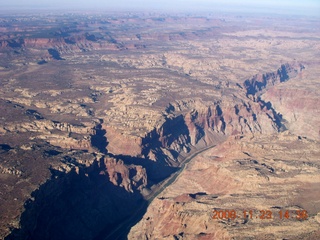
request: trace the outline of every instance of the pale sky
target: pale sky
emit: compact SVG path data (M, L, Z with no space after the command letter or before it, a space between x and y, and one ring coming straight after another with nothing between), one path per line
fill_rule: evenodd
M10 8L23 9L39 8L52 9L93 9L104 10L102 9L111 10L170 10L174 11L193 10L205 10L230 9L238 9L252 11L266 11L266 9L270 10L283 11L287 13L298 14L309 13L320 17L320 0L0 0L0 9Z

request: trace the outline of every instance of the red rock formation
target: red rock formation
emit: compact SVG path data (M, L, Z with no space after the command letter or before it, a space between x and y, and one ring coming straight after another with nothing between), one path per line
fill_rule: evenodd
M99 238L99 234L112 229L115 222L124 221L138 208L143 200L140 191L146 186L147 178L145 169L140 166L126 165L120 160L108 157L95 156L90 154L89 156L81 155L76 158L65 157L65 165L52 170L53 177L32 193L32 198L25 205L26 209L22 215L20 221L20 228L15 230L7 239L23 239L26 235L31 239L90 239ZM82 159L84 160L88 157L87 166L81 165L74 167L70 167L70 161L75 164ZM60 214L56 214L58 210Z
M289 130L298 135L303 136L317 140L320 140L320 131L319 108L320 104L319 93L318 89L311 88L313 89L302 88L298 86L292 87L288 87L281 86L270 89L264 95L262 95L262 99L272 102L274 109L282 114L282 117L286 123Z
M142 139L139 137L132 136L124 134L120 132L116 129L110 126L105 127L106 131L106 135L108 140L108 144L107 148L109 152L116 155L120 155L120 154L124 155L137 156L141 155L141 143Z
M146 171L143 167L139 166L130 165L130 166L125 165L123 161L110 158L107 158L104 160L106 168L105 172L109 175L110 182L111 182L116 186L123 187L126 191L131 192L133 192L133 188L134 189L142 190L147 184L147 178ZM102 173L101 171L100 174Z
M290 64L289 63L285 64L284 64L275 72L268 73L264 74L258 74L249 79L246 80L243 85L247 91L247 95L254 95L258 92L268 87L273 86L282 82L288 81L290 77L291 78L297 76L304 68L305 67L301 64L296 62Z
M182 114L172 118L168 118L164 124L147 135L142 141L142 153L146 158L154 150L158 149L158 158L166 157L172 164L178 155L185 152L189 152L192 147L199 147L215 143L219 137L231 135L246 134L250 134L273 133L278 131L277 123L272 111L258 103L250 101L246 102L243 101L235 105L226 103L221 101L209 106L201 102L196 103L197 107L183 115ZM163 152L163 154L159 154L159 150ZM165 153L163 149L167 150Z
M108 139L111 139L108 148L111 153L135 156L143 156L150 159L163 161L170 165L177 166L178 155L186 153L192 149L215 143L216 140L222 136L245 134L249 134L253 135L257 134L274 133L280 131L282 126L281 120L281 116L275 112L270 103L266 103L259 98L253 101L245 97L242 99L234 98L232 103L227 100L221 100L213 103L203 102L199 100L193 100L188 103L184 102L177 102L170 104L166 110L168 114L163 124L147 134L142 140L140 137L129 136L118 132L114 129L109 127L107 131ZM247 94L251 94L251 89L255 93L265 88L287 80L291 77L295 77L304 67L301 64L295 63L293 64L284 64L276 72L259 75L254 76L251 80L246 80L244 84L247 89Z

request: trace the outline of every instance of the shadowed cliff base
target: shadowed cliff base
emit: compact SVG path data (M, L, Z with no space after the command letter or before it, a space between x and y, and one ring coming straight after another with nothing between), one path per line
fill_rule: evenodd
M105 236L117 226L122 223L132 215L138 207L144 215L147 205L139 191L135 189L131 192L110 182L108 173L103 171L106 167L102 158L99 162L95 161L90 167L84 168L76 168L67 173L60 172L56 170L52 170L52 178L45 183L37 190L32 193L32 198L25 203L25 210L21 217L20 223L21 229L14 229L10 235L5 238L6 240L17 239L28 239L33 240L42 239L101 239L97 236ZM125 227L129 231L131 226L141 219L140 218L132 223L128 221Z
M166 231L171 228L178 230L169 236L173 239L197 238L220 239L217 235L208 235L206 218L210 211L202 212L196 219L201 221L173 225L173 215L164 218L160 203L171 197L175 207L184 207L175 203L193 201L194 213L208 205L218 191L226 191L234 176L245 184L257 179L265 183L279 172L281 178L275 180L314 181L318 175L310 175L318 169L316 163L307 162L313 150L301 154L291 151L284 155L284 149L292 149L291 144L280 146L279 142L286 138L281 131L286 128L299 136L296 144L301 145L310 136L319 141L319 123L317 117L319 102L319 63L316 56L319 48L319 34L313 30L317 19L310 19L264 15L205 14L139 13L88 13L59 14L16 14L1 17L3 34L0 41L1 64L0 147L0 239L4 239L13 230L24 239L38 237L35 231L42 231L43 237L67 238L66 230L81 239L116 239L123 235L134 222L146 220L148 229L152 220ZM198 150L233 138L223 146L221 153L200 155L200 161L187 162ZM263 140L251 150L245 145L253 145L258 136L282 136L259 158L254 154L258 147L264 148L270 139ZM234 154L231 147L241 143L232 169L225 169L225 155ZM141 218L146 202L154 201L155 215ZM255 201L255 193L249 203L247 191L242 195L230 195L230 204L237 198L245 200L247 206ZM157 236L140 230L142 235L136 239L170 238L167 233ZM179 192L177 200L171 195L158 201L167 188ZM170 187L183 179L185 174L185 187ZM216 209L218 200L227 203L219 194L212 203ZM290 232L297 227L290 222L284 231ZM293 169L295 157L304 162L296 163L302 169ZM275 186L272 193L279 194L277 182L269 182ZM278 148L280 154L265 159ZM124 205L130 205L122 212L117 211ZM227 178L230 171L241 168L242 172L235 171ZM295 59L300 59L307 68L297 63ZM178 217L187 218L185 210ZM311 195L302 194L310 202ZM278 202L265 207L280 206ZM207 195L192 195L201 191ZM20 218L26 206L26 216ZM301 178L294 177L300 171ZM240 231L246 238L251 236ZM156 217L164 219L162 224ZM218 233L215 227L211 233ZM252 191L253 185L246 190ZM294 203L300 205L303 200Z
M99 123L94 129L95 131L95 135L92 135L91 138L91 145L96 148L102 153L106 154L107 153L107 149L106 148L108 144L107 139L105 136L106 132L107 131L103 129L101 123L102 125L103 121L100 121L100 125Z
M52 57L53 58L56 60L66 60L62 58L61 59L60 53L55 49L51 49L53 48L49 49L48 48L48 52Z
M4 240L21 239L27 240L48 239L125 239L131 228L140 221L146 211L148 204L142 194L147 194L151 185L156 184L165 179L178 169L160 164L148 159L126 156L101 155L100 159L94 153L95 159L90 166L85 166L77 162L75 158L65 156L62 161L68 166L72 166L69 172L51 169L51 178L31 194L31 198L24 204L25 209L20 218L20 229L12 229L11 233ZM57 155L62 152L52 151L47 154ZM4 149L9 148L3 144Z
M32 194L32 199L25 204L25 212L21 215L20 229L16 229L5 239L125 239L132 226L139 222L146 211L148 203L143 197L151 192L148 188L164 180L179 169L167 165L165 154L170 154L174 160L181 154L183 149L187 150L191 142L196 143L208 135L211 130L226 136L226 117L225 110L218 103L210 108L204 108L205 114L195 110L187 115L179 115L169 119L157 130L151 132L142 142L144 146L143 150L145 158L135 157L124 155L107 153L106 148L108 144L105 131L102 126L103 121L94 127L95 132L91 137L91 145L100 151L104 157L87 167L80 164L71 165L73 162L66 160L72 170L67 172L52 170L52 178ZM261 103L257 107L265 108L270 112L266 113L272 122L276 124L278 132L281 127L281 115L276 113L269 102L264 102L258 97L253 101ZM157 161L149 159L147 153L152 150L155 154ZM235 113L240 114L239 106L235 106ZM253 120L257 121L257 115L252 113ZM271 79L278 79L279 75L274 75ZM111 163L104 159L113 159ZM213 121L202 121L207 118ZM192 131L195 137L190 137Z
M122 161L127 165L131 165L133 164L141 166L146 169L147 174L148 178L148 186L153 186L151 185L156 184L164 180L170 176L173 173L179 170L181 168L177 167L173 167L166 165L162 164L164 163L160 161L153 161L149 159L142 158L129 156L125 155L117 155L107 154L110 156Z

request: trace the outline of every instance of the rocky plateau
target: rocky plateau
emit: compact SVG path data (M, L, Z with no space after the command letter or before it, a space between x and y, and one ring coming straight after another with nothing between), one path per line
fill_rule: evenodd
M319 19L251 15L237 16L231 13L207 14L127 13L82 14L50 14L0 15L0 211L0 239L237 239L320 239L320 184L320 109L319 53L320 43ZM245 211L253 211L255 217L246 216L235 219L213 219L213 211L234 209L240 215ZM288 211L293 216L297 211L308 211L307 219L280 219L278 211ZM261 219L257 214L263 210L272 212L273 219Z

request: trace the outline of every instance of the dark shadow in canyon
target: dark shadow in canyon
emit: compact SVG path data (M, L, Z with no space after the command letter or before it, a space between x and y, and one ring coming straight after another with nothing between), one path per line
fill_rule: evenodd
M103 158L96 161L88 167L80 166L73 168L70 172L66 173L52 169L52 177L31 194L32 197L24 205L25 209L20 218L20 229L13 229L11 234L4 239L7 240L47 240L57 240L66 239L70 240L109 239L126 239L131 227L141 220L147 209L148 203L143 197L139 190L133 186L133 192L128 192L122 187L114 185L110 180ZM177 168L162 165L148 159L126 156L112 156L115 158L122 161L127 165L142 165L146 170L148 178L148 185L156 183L170 176ZM65 163L69 162L75 164L77 163L66 158ZM119 173L118 178L122 178ZM129 173L134 174L134 171Z
M190 150L189 145L191 142L190 133L188 127L182 114L173 118L166 118L166 120L163 124L160 129L154 129L147 134L142 140L142 150L141 154L146 158L148 158L149 153L152 152L157 156L157 162L164 166L169 165L176 164L174 159L178 159L180 153L177 149L184 147L189 151ZM161 150L163 148L167 150L167 153ZM168 158L168 152L170 153L171 159ZM175 150L173 149L175 145Z
M52 57L53 59L58 60L66 60L62 58L61 58L60 54L56 49L50 48L49 50L48 48L48 52Z
M118 159L116 160L121 160L127 165L139 165L146 169L147 174L148 178L148 186L159 183L167 178L173 173L179 170L181 168L177 167L172 167L164 164L164 161L153 161L149 159L145 158L134 157L125 155L118 155L108 154L109 156Z
M100 124L99 124L94 128L95 132L95 134L93 135L91 135L91 145L96 148L102 153L106 154L107 153L107 149L106 148L108 144L107 139L105 135L106 135L106 129L105 131L102 127L103 120L100 120Z
M23 47L24 41L22 38L20 38L16 40L13 39L8 41L8 46L12 48L19 48Z
M285 125L286 120L284 119L281 113L277 113L275 109L272 107L272 103L271 102L267 102L263 101L260 97L258 97L257 102L259 102L261 106L261 108L266 108L266 109L271 111L273 116L271 116L268 114L267 113L268 118L272 120L276 125L278 129L279 133L280 132L287 130L287 128Z
M143 215L146 211L147 203L137 189L134 189L132 193L125 190L124 188L114 185L110 182L108 173L102 170L106 168L102 159L99 164L98 161L86 168L73 169L69 173L65 173L52 169L52 178L42 185L37 190L32 193L32 198L25 203L25 210L22 214L20 220L21 229L13 229L12 233L4 239L7 240L39 240L56 240L66 239L70 240L91 239L106 239L102 236L106 236L121 224L123 230L118 237L112 239L125 239L130 229ZM133 219L128 223L127 219ZM134 214L138 215L133 218Z
M295 77L305 68L302 64L282 64L280 68L275 72L266 73L260 76L256 75L250 79L248 79L242 84L246 90L246 96L254 101L260 103L261 109L265 108L271 112L271 114L267 114L268 118L272 120L276 125L279 132L287 130L286 123L288 122L284 119L282 114L277 112L273 107L271 102L267 102L261 99L262 90L266 89L284 82L286 82Z
M6 144L0 144L0 153L7 152L12 149L13 149L10 145Z

